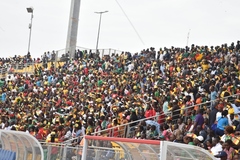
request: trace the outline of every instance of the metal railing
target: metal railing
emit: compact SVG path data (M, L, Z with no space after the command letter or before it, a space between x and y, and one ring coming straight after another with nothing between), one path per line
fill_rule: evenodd
M76 155L77 151L78 153L82 151L84 146L78 145L74 147L71 142L79 138L81 139L84 137L78 137L66 141L62 143L41 143L43 147L44 153L44 159L49 160L53 158L58 159L56 158L65 160L66 159L70 157L68 156L76 156L76 160L81 158ZM118 133L121 133L121 131L124 131L124 134L119 136L122 137L127 138L131 138L135 135L135 131L133 128L137 127L136 126L131 124L142 122L140 121L148 120L150 119L155 121L159 120L159 115L155 116L154 116L132 122L107 129L97 132L93 133L93 135L97 135L100 133L104 136L110 136L110 137L114 135L116 130L113 130L117 127L120 128L124 128L124 130L117 130ZM226 98L228 100L234 100L235 98L239 98L240 94L235 94L230 96L229 96L217 99L217 100L206 102L199 104L194 105L184 108L177 110L179 111L183 110L182 114L176 116L183 116L186 118L188 117L183 115L187 114L188 109L192 109L196 106L200 106L198 107L201 108L212 102L220 100L225 102ZM88 153L89 152L95 153L94 154L95 159L97 157L105 151L102 151L108 149L106 148L97 146L93 144L87 148ZM117 144L120 145L121 149L114 148L114 150L120 154L127 154L130 160L131 154L131 153L127 151L129 149L125 148L128 146L121 145L121 142ZM147 153L142 157L146 157L151 156L151 154ZM136 150L141 151L141 148L136 148ZM114 158L119 159L119 155ZM122 148L124 151L124 153L122 153ZM150 148L151 151L154 148ZM168 112L169 114L172 112Z
M167 117L158 119L160 118L159 117L164 115L165 116L167 114L159 114L161 115L157 115L150 117L146 118L124 124L112 127L112 128L105 129L97 132L92 133L92 135L96 135L100 134L106 136L113 137L114 133L114 129L117 128L124 128L124 133L123 135L119 135L119 137L132 138L135 134L135 129L136 125L132 125L146 120L155 120L153 121L165 120L166 118ZM168 117L172 117L170 118L174 119L176 115L176 117L180 117L184 116L184 121L186 121L189 116L187 116L188 110L192 109L197 106L199 106L201 109L204 105L209 104L211 104L211 102L215 102L218 100L212 100L214 101L210 101L198 104L195 104L187 107L181 108L175 111L183 111L183 114L172 115L172 112L168 112L167 115L171 115ZM220 98L218 99L223 101L230 98L239 98L240 94L234 94L226 97ZM119 132L118 130L117 132Z
M20 73L24 73L33 74L34 72L34 68L35 70L34 65L37 63L31 62L27 63L12 63L5 66L0 67L0 76L1 78L5 78L8 74Z
M77 46L76 49L76 51L81 51L83 54L83 58L87 58L89 56L90 52L94 54L98 53L100 58L102 58L106 55L109 55L110 56L114 54L120 54L124 51L122 51L110 48L106 49L101 49L95 50L97 49L91 49ZM70 55L66 54L68 53L66 48L58 50L56 50L53 52L51 52L49 57L47 57L48 61L59 61L63 60L62 61L67 59L70 58ZM42 59L47 56L41 55Z
M42 55L40 61L38 62L25 62L27 63L19 62L11 62L7 63L0 67L0 78L5 78L7 74L18 73L27 73L32 74L34 73L35 65L37 64L42 66L45 68L49 68L49 63L53 63L53 64L55 68L58 66L58 62L65 61L69 60L69 56L66 56L66 49L61 49L59 50L54 51L54 55L53 52L51 52L49 57ZM110 56L113 54L121 54L122 52L122 51L114 49L108 48L110 49L98 49L97 53L99 54L100 58L105 57L103 56L108 55ZM76 47L76 50L82 51L83 52L85 56L84 58L88 58L90 52L94 53L95 54L96 53L96 49L90 49L82 47Z
M51 143L41 142L44 154L44 160L53 160L57 159L66 160L70 160L74 159L79 160L81 159L81 155L83 148L84 147L80 145L74 146L70 145L72 144L55 143ZM91 145L89 145L87 151L90 157L97 159L105 152L107 152L110 148L99 146L98 146L96 141L92 141ZM119 160L123 157L120 155L126 155L126 158L127 156L129 160L131 160L130 155L130 154L126 148L120 144L119 145L116 141L115 143L121 148L113 147L111 148L115 153L114 159ZM94 154L89 154L89 153L93 153Z

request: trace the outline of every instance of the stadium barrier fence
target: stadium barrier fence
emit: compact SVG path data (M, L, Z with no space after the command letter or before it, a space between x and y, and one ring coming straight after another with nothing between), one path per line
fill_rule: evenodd
M140 122L148 120L152 120L157 123L157 121L164 121L169 117L171 117L171 119L178 119L175 117L182 117L184 120L185 121L191 116L189 115L188 114L189 110L193 110L197 105L200 108L202 108L208 104L213 104L211 103L218 101L216 100L212 100L214 101L210 101L198 104L193 105L183 108L181 108L175 111L180 111L180 114L173 115L172 112L167 112L169 113L157 115L150 117L131 122L124 124L123 124L106 129L96 132L92 133L91 135L95 136L100 135L106 137L113 137L115 134L122 138L134 138L134 137L136 133L136 127ZM237 98L240 98L240 94L235 94L229 96L220 98L219 100L224 101L226 100L231 101ZM63 142L61 142L65 144L78 139L79 137L76 137ZM162 116L164 116L164 118L159 118ZM212 106L208 106L209 109ZM117 134L114 132L118 132ZM162 123L158 124L161 125ZM116 129L116 131L113 130ZM82 136L80 137L81 139L82 137Z

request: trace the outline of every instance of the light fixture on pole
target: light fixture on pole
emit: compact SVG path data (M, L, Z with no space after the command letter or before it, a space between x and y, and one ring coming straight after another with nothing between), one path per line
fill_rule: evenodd
M101 22L102 15L103 13L107 13L109 11L105 11L101 12L95 12L93 13L100 14L100 17L98 31L97 39L96 48L96 54L98 50L98 45L100 32Z
M28 54L30 52L30 48L31 38L32 27L33 13L33 7L28 7L30 8L26 8L28 13L31 13L31 23L29 25L30 32L29 35L28 50Z

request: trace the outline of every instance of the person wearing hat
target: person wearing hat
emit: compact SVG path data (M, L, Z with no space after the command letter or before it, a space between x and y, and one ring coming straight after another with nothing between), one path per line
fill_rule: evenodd
M203 144L204 138L203 136L196 136L198 137L194 138L193 142L195 146L199 146L200 147L205 148L204 144L205 146L204 142Z
M214 156L219 160L230 160L232 159L228 159L228 156L226 152L225 151L221 151L216 155Z

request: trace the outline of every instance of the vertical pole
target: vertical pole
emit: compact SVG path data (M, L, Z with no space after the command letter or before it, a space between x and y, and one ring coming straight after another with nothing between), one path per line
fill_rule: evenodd
M68 32L67 37L66 48L65 53L70 53L70 58L71 60L74 56L75 51L76 47L77 40L78 26L79 18L80 8L80 4L81 0L72 0L71 2L71 6L69 20Z
M66 144L67 145L63 145L63 154L62 159L67 159L67 155L68 145Z
M98 46L100 34L101 21L102 15L103 13L107 13L109 11L106 11L102 12L95 12L96 14L100 14L99 24L98 31L97 39L96 48L96 54L101 54L100 53L99 51L98 53ZM100 56L101 55L99 55L99 56Z
M185 109L184 114L185 114L184 117L184 121L186 122L188 118L188 114L187 116L188 112L188 109ZM186 107L186 106L185 105L185 107Z
M56 51L55 58L54 70L56 71L57 65L58 53L58 51Z
M159 156L159 160L163 160L167 159L167 152L165 147L164 149L164 144L165 142L164 141L160 141L160 150L159 154L160 152Z
M189 38L191 29L190 28L188 33L187 40L187 45L188 47Z
M127 126L126 124L124 127L124 131L123 138L126 138Z
M84 139L84 143L82 151L82 159L80 160L86 160L87 156L87 155L88 141L89 140L84 137L83 141Z
M31 14L31 22L29 26L30 31L29 36L28 49L28 54L30 51L30 47L31 39L32 25L33 15L33 11Z
M130 127L128 123L127 128L127 133L125 134L127 139L128 138L131 136L129 136L130 132Z
M104 56L104 48L101 53L102 57L101 58L105 57Z
M98 51L98 45L100 32L101 22L102 13L100 13L100 18L99 22L98 33L96 47L96 55Z

